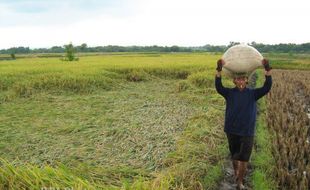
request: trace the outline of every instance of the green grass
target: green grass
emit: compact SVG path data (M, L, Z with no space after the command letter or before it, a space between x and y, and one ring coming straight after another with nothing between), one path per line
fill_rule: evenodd
M267 107L266 106L265 97L264 97L258 101L259 113L257 122L256 126L255 147L253 153L252 159L252 163L254 167L254 170L251 177L252 181L253 189L256 190L268 190L277 189L275 183L272 172L274 171L275 161L272 154L271 145L273 136L268 131L265 119L266 115L266 111ZM260 73L260 77L258 81L258 86L261 86L263 81L264 81L262 72Z
M258 120L256 138L257 148L253 156L252 162L254 166L254 171L252 175L252 179L253 189L262 190L266 190L277 189L272 174L275 164L271 151L271 140L272 136L268 133L264 119L263 120L264 116L260 116Z
M0 180L2 188L19 189L28 188L39 189L43 187L73 187L77 189L194 189L200 189L213 186L220 177L220 173L209 168L220 168L223 153L218 148L223 142L221 125L223 118L223 101L216 93L213 86L214 64L219 56L206 54L120 54L82 57L76 62L63 62L56 58L31 58L0 62L1 75L0 80L0 157L2 158Z
M266 54L265 56L270 59L271 63L273 68L278 69L290 69L305 70L309 70L310 68L310 55L308 54L296 54L282 53L277 54L269 53L270 54Z

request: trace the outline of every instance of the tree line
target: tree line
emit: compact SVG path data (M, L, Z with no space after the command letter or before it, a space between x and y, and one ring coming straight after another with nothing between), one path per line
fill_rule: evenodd
M237 44L241 44L238 42L231 42L227 45L212 45L208 44L203 46L190 47L172 46L159 46L155 45L151 46L122 46L112 45L102 46L90 47L85 43L77 46L73 46L75 52L224 52L230 47ZM254 47L259 51L263 53L272 53L270 52L279 53L310 53L310 43L296 44L292 43L284 44L274 44L274 45L252 42L248 44ZM0 54L22 54L45 53L66 53L66 48L69 44L62 46L54 46L50 48L39 48L31 49L28 47L14 47L6 49L1 49Z

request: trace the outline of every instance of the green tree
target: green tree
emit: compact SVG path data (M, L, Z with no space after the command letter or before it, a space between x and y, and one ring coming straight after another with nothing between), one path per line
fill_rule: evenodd
M84 43L80 45L82 46L80 48L82 52L88 51L87 50L87 45L88 44Z
M16 59L15 53L11 53L10 55L12 59Z
M175 45L171 47L170 50L172 52L179 52L180 50L181 49L177 46Z
M70 61L77 60L77 58L75 56L75 49L73 45L72 44L71 42L70 44L64 45L65 51L65 56L66 60Z
M55 46L51 47L48 51L50 51L50 53L63 53L64 52L64 48L60 46Z

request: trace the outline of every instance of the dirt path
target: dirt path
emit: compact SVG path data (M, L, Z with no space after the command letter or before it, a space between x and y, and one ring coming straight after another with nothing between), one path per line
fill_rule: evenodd
M227 157L225 161L223 171L224 169L224 177L222 181L220 182L218 190L235 190L236 188L236 184L234 178L234 172L233 167L231 161L229 157ZM249 163L246 176L245 178L245 182L244 184L247 190L251 190L252 188L250 182L250 177L252 173L252 168L250 163Z
M224 165L224 178L222 182L220 183L219 190L234 190L236 189L236 185L234 179L234 172L233 167L231 161L227 158Z

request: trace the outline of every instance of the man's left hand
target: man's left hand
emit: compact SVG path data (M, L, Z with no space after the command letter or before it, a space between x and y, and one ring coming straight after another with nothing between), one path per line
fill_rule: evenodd
M272 68L269 63L269 60L264 58L262 61L262 63L264 67L264 68L267 72L271 70Z

